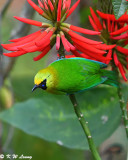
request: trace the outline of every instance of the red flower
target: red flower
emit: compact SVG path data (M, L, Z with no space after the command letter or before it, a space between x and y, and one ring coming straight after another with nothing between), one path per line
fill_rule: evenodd
M48 53L56 43L56 49L59 50L61 42L67 52L71 52L73 55L81 57L88 57L88 58L106 62L106 63L111 60L111 57L106 56L104 56L107 52L103 50L109 50L116 46L112 45L108 46L100 43L102 43L103 42L98 42L84 37L79 35L73 31L79 32L85 34L95 35L99 35L100 34L99 29L101 30L102 29L102 25L98 21L98 17L97 19L98 31L93 31L86 29L78 27L65 23L64 22L72 13L76 8L81 0L77 0L77 1L70 9L71 1L72 0L55 0L57 1L51 0L38 0L39 6L41 7L39 7L31 0L27 0L30 5L42 16L51 21L52 21L52 25L47 23L43 23L38 21L28 19L14 16L14 18L25 23L36 26L41 28L43 28L38 31L27 36L21 38L10 40L11 44L2 44L3 47L8 50L14 52L8 53L4 53L5 56L11 57L15 57L20 56L29 52L36 52L36 51L40 52L39 56L35 57L34 60L36 61L40 59Z
M127 79L125 75L125 69L128 69L128 49L124 48L128 43L128 25L124 25L128 23L128 16L126 13L123 15L118 19L117 20L113 14L106 14L101 12L97 10L98 15L102 18L102 24L101 22L96 14L93 10L94 9L90 8L92 19L89 15L89 19L92 26L95 31L100 31L101 33L100 38L101 36L102 40L111 46L111 45L116 44L113 48L108 48L110 49L107 53L107 57L112 58L115 64L118 68L124 80L127 81ZM108 60L108 62L106 61L108 64L109 62Z

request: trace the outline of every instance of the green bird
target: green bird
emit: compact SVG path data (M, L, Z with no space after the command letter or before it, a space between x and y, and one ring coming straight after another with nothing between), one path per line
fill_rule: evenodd
M65 58L53 62L46 68L39 71L36 75L34 79L35 86L33 87L32 91L33 91L38 88L40 88L54 94L73 94L82 91L87 90L100 84L105 84L114 86L118 86L116 74L112 71L109 71L104 69L102 69L107 67L107 65L103 63L96 61L86 59L82 58L71 58L67 59Z

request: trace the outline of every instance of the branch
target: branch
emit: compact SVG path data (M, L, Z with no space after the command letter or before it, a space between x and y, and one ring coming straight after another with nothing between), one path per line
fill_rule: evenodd
M89 123L85 120L83 115L82 112L81 112L76 99L74 94L70 94L72 95L69 95L69 97L74 107L75 112L82 127L87 138L88 142L92 155L94 159L95 160L101 160L101 159L98 152L97 151L96 147L92 138L91 133L89 129L87 124Z
M128 137L128 117L126 104L122 93L122 87L121 86L119 74L117 70L116 69L118 76L118 85L119 83L118 92L117 90L119 99L120 107L122 112L122 116L124 123L124 125L126 133L127 139Z
M9 7L13 0L7 0L5 4L0 13L1 18L3 19Z

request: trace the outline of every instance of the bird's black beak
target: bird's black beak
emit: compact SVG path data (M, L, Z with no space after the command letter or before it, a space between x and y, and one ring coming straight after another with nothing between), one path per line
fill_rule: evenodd
M38 88L40 87L37 85L35 85L32 90L32 92Z

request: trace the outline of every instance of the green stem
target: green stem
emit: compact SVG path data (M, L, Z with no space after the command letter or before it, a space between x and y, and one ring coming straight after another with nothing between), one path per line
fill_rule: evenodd
M82 112L81 112L76 99L74 94L70 94L69 96L72 103L74 107L75 112L82 127L87 138L90 149L94 158L94 160L101 160L101 159L98 152L97 151L96 147L94 143L89 129L87 124L89 123L87 122L86 122L83 116ZM63 44L62 43L61 41L59 52L58 50L59 56L60 59L64 57L65 57L64 48Z
M58 53L59 53L59 57L60 59L65 58L65 54L64 47L61 41L60 43L60 47Z
M89 146L93 156L94 160L101 160L101 159L98 152L97 151L96 147L92 138L88 125L87 126L88 122L84 119L83 113L82 115L82 112L81 112L76 99L74 94L70 94L72 95L69 95L71 101L74 107L75 112L82 127L87 138Z
M119 72L113 61L111 63L114 70L117 74L117 78L118 84L117 92L119 99L120 107L122 112L122 116L124 124L127 137L128 139L128 117L126 104L122 93L122 91L123 93L121 84L120 79Z
M122 89L120 81L119 73L117 69L116 71L118 75L118 83L119 85L117 93L118 92L120 107L122 112L122 116L124 123L126 134L128 139L128 117L126 104L122 93Z

